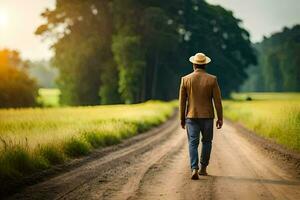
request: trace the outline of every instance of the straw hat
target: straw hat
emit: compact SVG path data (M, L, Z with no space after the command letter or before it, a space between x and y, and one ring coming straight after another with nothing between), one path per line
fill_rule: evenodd
M202 65L207 64L211 62L211 59L208 57L203 53L199 53L195 54L196 55L190 57L189 60L191 63L196 64Z

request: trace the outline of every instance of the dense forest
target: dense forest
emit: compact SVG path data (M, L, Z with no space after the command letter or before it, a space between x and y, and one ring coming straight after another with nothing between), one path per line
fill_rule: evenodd
M254 46L256 50L258 58L258 65L252 66L247 70L248 72L249 78L244 84L241 88L241 91L259 91L261 92L266 91L270 92L295 91L299 92L300 90L300 25L297 25L291 28L284 28L282 32L276 33L268 38L264 38L264 40L260 43L255 44Z
M60 71L57 83L62 93L61 98L62 104L77 105L85 105L121 103L134 103L154 99L170 100L178 97L178 87L181 76L192 71L192 67L188 60L190 56L200 51L205 53L213 59L207 70L217 76L224 96L228 96L229 92L237 89L247 77L246 70L248 66L256 64L256 58L249 39L249 33L241 27L241 21L233 16L233 13L219 6L213 6L202 0L103 0L57 0L55 9L51 10L47 9L41 15L47 21L36 29L36 34L56 41L52 47L55 53L53 64Z

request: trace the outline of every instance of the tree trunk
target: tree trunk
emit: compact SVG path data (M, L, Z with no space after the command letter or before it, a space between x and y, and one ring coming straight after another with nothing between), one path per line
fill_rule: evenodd
M154 66L153 78L152 85L151 98L154 99L155 99L156 94L157 80L158 63L158 54L156 51Z

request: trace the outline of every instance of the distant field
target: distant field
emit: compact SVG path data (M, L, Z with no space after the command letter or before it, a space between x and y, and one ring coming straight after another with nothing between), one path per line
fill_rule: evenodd
M40 88L38 92L39 96L38 97L38 103L44 107L58 107L59 105L59 99L60 91L61 90L57 89Z
M300 93L242 93L240 94L233 94L234 100L228 100L224 101L224 113L225 117L234 121L239 122L249 129L264 137L272 140L290 149L300 151ZM251 97L253 101L245 101L246 97Z
M163 122L173 113L176 102L164 102L153 101L145 103L132 105L124 105L81 107L50 108L12 109L0 109L0 182L6 180L11 180L33 172L47 168L52 165L64 162L67 159L87 154L94 148L96 148L118 143L123 139L130 137L146 130Z
M279 93L275 93L269 92L271 93L266 92L262 93L256 92L251 92L249 93L232 93L231 96L234 100L246 100L247 97L251 97L254 100L300 100L300 93L287 93L289 92L283 93L285 92Z

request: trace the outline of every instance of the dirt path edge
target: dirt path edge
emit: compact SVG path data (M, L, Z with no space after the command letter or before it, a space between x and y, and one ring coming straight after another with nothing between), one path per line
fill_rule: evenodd
M288 149L280 144L276 143L270 139L264 138L263 137L248 129L242 124L237 122L234 122L228 119L225 119L225 123L231 125L238 130L237 132L242 136L248 140L249 142L253 143L261 150L270 157L274 158L279 162L279 166L285 169L288 169L295 172L295 176L300 179L300 152L295 151Z
M171 124L177 119L178 113L178 109L174 109L173 113L169 119L163 123L157 126L152 128L146 132L140 133L130 138L126 139L122 141L118 144L105 147L93 150L89 155L73 159L66 162L62 164L53 166L48 169L31 174L13 182L7 182L2 184L0 191L0 197L7 197L21 191L24 188L44 181L51 178L72 170L96 159L104 156L110 153L131 145L135 143L148 138L159 133Z

